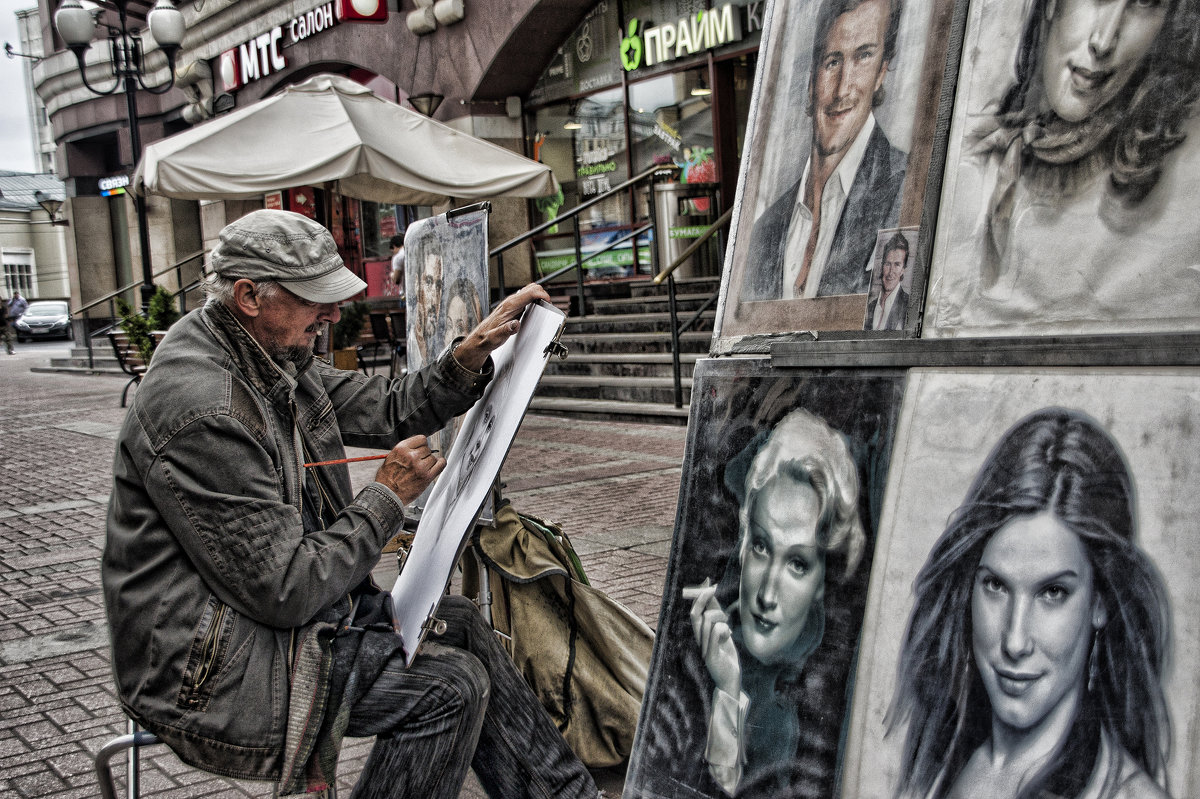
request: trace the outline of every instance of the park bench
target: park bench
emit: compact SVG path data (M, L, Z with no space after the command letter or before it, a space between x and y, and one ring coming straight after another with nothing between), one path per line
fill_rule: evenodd
M119 331L111 331L107 335L112 346L114 354L122 371L131 376L122 391L120 407L126 407L127 394L130 387L139 383L148 366L138 348L126 333ZM160 343L166 332L160 331L152 332L155 347Z

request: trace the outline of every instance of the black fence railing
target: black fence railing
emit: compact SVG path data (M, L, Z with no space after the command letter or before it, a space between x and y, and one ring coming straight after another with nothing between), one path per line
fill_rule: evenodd
M83 339L85 343L89 368L93 368L95 357L93 339L103 338L119 324L119 313L115 304L118 298L136 289L143 283L139 280L123 286L100 297L72 311L73 316L82 320ZM187 313L189 295L194 298L200 287L203 277L194 279L184 284L184 267L197 260L203 261L206 252L202 250L191 254L163 269L153 273L153 278L174 273L177 285L182 287L171 295L179 299L181 315ZM107 315L97 310L102 308L107 309Z

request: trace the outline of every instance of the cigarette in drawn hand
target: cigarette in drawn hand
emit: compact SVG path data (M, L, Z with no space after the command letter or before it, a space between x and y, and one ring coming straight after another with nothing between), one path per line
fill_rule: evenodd
M307 463L303 464L304 468L343 464L366 461L383 459L387 457L389 453L375 455L331 460L319 462ZM431 454L437 454L440 450L435 449L430 450Z
M710 579L706 578L703 583L697 586L690 586L682 588L681 593L682 598L694 600L711 587Z

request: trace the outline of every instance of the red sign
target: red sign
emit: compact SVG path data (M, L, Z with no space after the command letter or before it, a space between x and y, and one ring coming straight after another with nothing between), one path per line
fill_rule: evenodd
M391 260L366 260L363 264L367 286L366 297L399 297L400 289L391 281Z
M282 192L278 191L275 191L264 194L264 208L271 210L283 210Z
M314 200L314 192L310 187L288 188L287 210L299 213L315 220L316 218L316 212Z
M370 22L386 22L388 18L387 4L385 0L337 0L336 7L337 18L341 21Z

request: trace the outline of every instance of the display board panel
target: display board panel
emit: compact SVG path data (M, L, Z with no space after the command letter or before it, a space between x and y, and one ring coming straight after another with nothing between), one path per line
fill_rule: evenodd
M1192 665L1200 655L1200 618L1194 573L1200 550L1194 527L1200 501L1190 478L1200 470L1194 434L1200 427L1200 369L1097 368L1082 369L914 369L908 378L882 513L848 739L843 797L941 796L953 788L970 795L984 777L997 790L1040 784L1064 796L1094 796L1105 778L1139 796L1196 796L1200 790L1197 745L1200 682ZM984 762L1003 763L1012 744L1034 752L1059 752L1073 768L1017 759L1018 771L980 769Z
M825 797L835 795L849 695L894 424L898 414L903 379L901 371L820 372L771 369L765 359L703 359L697 365L678 511L651 668L623 796L630 797Z
M917 330L928 262L928 242L934 223L946 129L939 119L948 118L958 50L953 44L964 13L952 0L913 0L909 2L826 0L817 3L771 3L759 61L714 338L714 352L765 352L771 340L801 331L856 332L859 337L911 335ZM905 228L904 292L910 298L896 311L901 320L867 332L867 304L878 294L885 252L880 251L882 231L894 231Z

